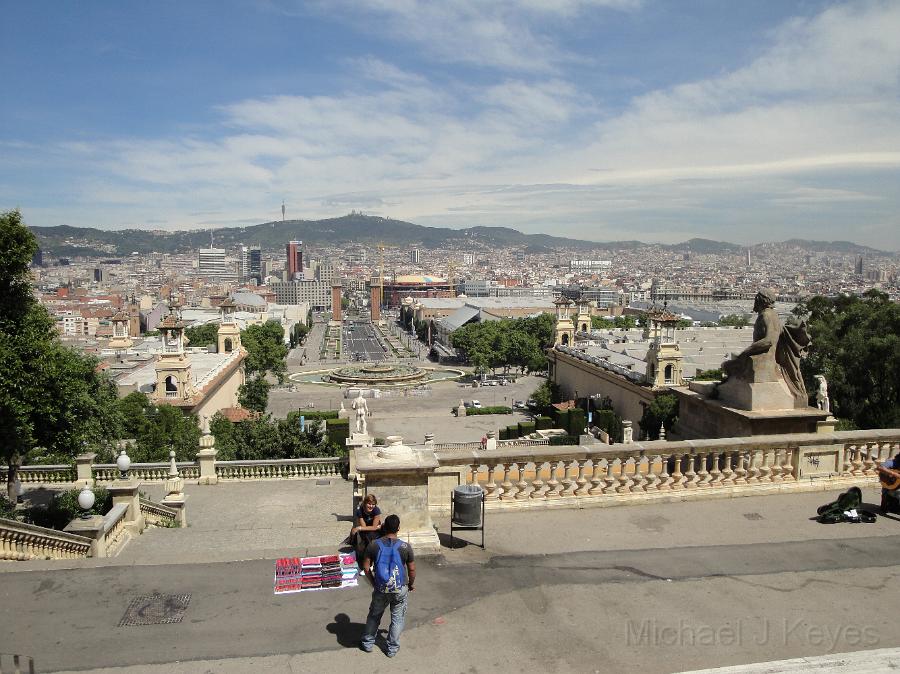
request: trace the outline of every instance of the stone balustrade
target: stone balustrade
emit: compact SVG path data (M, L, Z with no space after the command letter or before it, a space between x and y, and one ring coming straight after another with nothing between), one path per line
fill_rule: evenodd
M140 496L140 510L147 526L155 526L170 527L177 526L178 517L178 513L175 509L152 501Z
M108 513L104 516L102 538L102 543L104 552L104 556L109 557L115 556L124 546L130 538L126 526L126 519L128 508L127 504L121 503L112 507Z
M91 539L81 536L27 524L12 520L0 518L0 560L8 560L23 561L35 559L60 559L83 558L90 556L91 550Z
M346 459L339 457L325 457L321 458L286 459L282 460L238 461L215 461L215 468L216 477L220 480L300 479L307 478L341 477L346 465Z
M900 429L816 433L670 442L659 441L614 445L515 448L507 447L484 451L467 452L443 451L435 454L441 469L458 468L469 483L482 485L488 509L576 506L591 502L610 505L651 500L683 500L754 493L832 489L862 481L877 481L876 465L900 451ZM429 503L440 506L444 499L430 498Z
M167 478L170 467L169 462L160 462L158 463L132 463L128 472L130 477L141 482L164 482ZM120 479L120 472L115 464L93 464L93 479L98 483L106 483ZM177 465L182 476L188 479L197 479L199 475L199 467L196 462L179 462Z
M75 466L62 464L60 465L41 465L21 466L16 472L18 479L24 484L34 485L39 484L66 483L75 482ZM0 469L0 481L6 483L8 475L8 466L2 466Z

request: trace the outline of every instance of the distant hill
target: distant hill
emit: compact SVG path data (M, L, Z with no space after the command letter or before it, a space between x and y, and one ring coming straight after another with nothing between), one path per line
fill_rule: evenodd
M815 252L849 253L858 254L882 254L885 252L873 248L846 241L825 241L798 239L793 239L783 242L783 245L796 247Z
M197 230L166 231L137 229L109 230L63 226L32 228L45 252L59 256L124 256L132 253L145 254L152 252L186 252L209 246L211 232L215 247L232 248L239 244L258 245L268 249L282 247L287 241L296 239L312 244L331 244L351 242L369 243L373 246L380 242L393 246L417 246L425 248L441 248L451 245L462 246L467 242L483 244L488 247L521 246L533 252L563 249L583 251L613 251L634 249L649 245L639 241L597 242L553 236L546 234L526 234L512 228L479 226L463 229L428 227L393 219L353 213L342 217L318 220L293 220L268 222L252 226ZM695 237L683 243L662 246L667 249L702 254L741 254L747 247ZM759 244L763 246L781 245L806 248L815 251L854 253L880 253L874 249L844 241L828 242L793 239L782 244Z
M283 246L287 241L296 239L313 244L355 242L375 244L382 242L388 245L415 245L426 248L440 248L452 243L478 242L490 246L535 246L545 248L570 248L589 249L603 247L600 243L539 234L525 234L514 229L498 227L476 227L465 229L426 227L403 221L358 214L353 214L336 218L313 221L301 220L273 221L254 226L185 231L105 230L65 226L32 228L43 250L53 253L64 249L68 255L93 255L100 251L113 255L125 255L135 252L143 254L151 252L181 252L209 246L211 231L215 247L230 248L242 243L270 248Z

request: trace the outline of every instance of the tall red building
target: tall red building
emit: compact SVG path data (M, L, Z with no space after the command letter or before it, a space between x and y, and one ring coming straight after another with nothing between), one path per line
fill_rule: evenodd
M298 274L302 277L303 271L303 246L302 241L291 241L286 244L286 270L288 274L287 280L294 280Z

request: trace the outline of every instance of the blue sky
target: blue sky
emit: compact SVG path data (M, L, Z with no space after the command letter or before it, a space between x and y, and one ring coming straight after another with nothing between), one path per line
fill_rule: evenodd
M0 78L7 98L0 110L0 209L19 207L30 224L177 229L252 224L278 218L283 198L290 218L331 217L355 210L437 226L500 225L601 241L627 239L673 242L696 236L747 243L795 238L848 239L885 249L900 250L900 3L894 1L516 0L381 0L61 3L4 1L0 37Z

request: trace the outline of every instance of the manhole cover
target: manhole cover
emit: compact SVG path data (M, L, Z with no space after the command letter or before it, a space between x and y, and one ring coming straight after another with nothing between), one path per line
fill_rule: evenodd
M177 623L181 621L191 599L191 594L183 594L167 595L154 594L139 596L132 600L118 626L133 626L159 624Z
M330 485L331 481L332 480L326 479L320 479L316 481L316 485L319 486L326 486Z
M759 513L754 512L752 513L747 513L743 514L744 517L749 520L761 520L765 518Z

